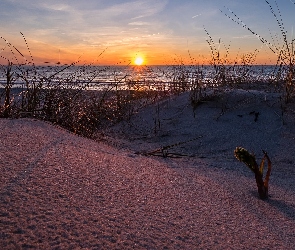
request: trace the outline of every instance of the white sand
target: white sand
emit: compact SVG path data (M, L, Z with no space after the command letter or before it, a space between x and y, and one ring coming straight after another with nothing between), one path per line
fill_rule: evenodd
M97 142L77 136L47 123L30 119L0 119L0 179L0 249L211 249L294 249L295 243L295 141L294 114L290 105L284 117L285 126L282 121L280 104L277 94L267 94L255 91L251 92L239 91L234 94L226 92L222 97L203 104L193 112L186 94L162 102L157 115L155 106L149 107L135 116L128 122L121 123L105 132L105 142ZM265 202L258 198L254 176L246 166L234 159L233 152L236 146L242 146L256 153L258 158L262 157L261 149L267 150L273 163L273 170L270 181L270 198ZM199 139L167 149L169 153L181 153L186 156L179 158L166 158L136 154L150 152L162 146L170 145L198 137ZM258 121L254 121L254 115L249 115L251 111L259 112ZM220 116L222 109L227 112ZM155 133L155 120L158 125Z

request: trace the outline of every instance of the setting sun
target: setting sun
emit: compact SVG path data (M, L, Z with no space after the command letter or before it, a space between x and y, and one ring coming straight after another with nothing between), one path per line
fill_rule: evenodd
M134 63L139 66L140 65L142 65L144 61L142 57L136 57Z

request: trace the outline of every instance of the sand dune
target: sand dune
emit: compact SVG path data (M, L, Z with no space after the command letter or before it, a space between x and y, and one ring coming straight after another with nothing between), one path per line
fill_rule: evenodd
M215 249L295 249L295 178L294 161L295 133L292 109L287 109L282 118L279 96L273 93L240 90L233 92L226 92L201 105L193 111L186 94L171 98L143 110L128 121L104 131L104 140L95 141L80 137L47 123L31 119L0 119L0 158L1 177L0 184L0 245L2 249ZM258 198L254 176L243 164L234 159L233 152L236 146L242 146L256 153L259 159L262 149L267 150L273 163L273 170L270 182L269 199L265 202ZM145 156L161 147L176 144L180 142L187 142L166 148L170 157L181 153L181 158ZM252 112L259 113L256 121Z

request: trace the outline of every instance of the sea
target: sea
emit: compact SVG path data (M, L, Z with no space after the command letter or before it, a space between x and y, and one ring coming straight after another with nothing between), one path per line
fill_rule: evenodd
M263 82L275 79L283 78L286 74L286 68L275 66L277 65L182 65L138 66L127 65L125 66L120 65L112 66L76 65L56 65L52 66L48 65L43 66L17 65L13 65L9 74L11 79L10 86L13 88L26 88L27 85L36 85L46 88L60 87L67 88L82 88L92 90L119 89L142 89L165 90L170 88L171 84L180 83L185 83L193 85L197 83L208 84L218 84L223 76L228 81L230 80L235 81L240 80L252 82ZM7 84L7 64L0 66L0 88L4 88Z

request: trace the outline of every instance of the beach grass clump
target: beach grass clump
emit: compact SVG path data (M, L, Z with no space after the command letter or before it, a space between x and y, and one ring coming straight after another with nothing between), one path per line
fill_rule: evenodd
M264 156L259 166L254 155L250 153L245 149L241 147L237 147L234 151L234 154L237 159L242 162L245 163L248 168L255 174L256 184L257 184L259 197L262 199L267 199L268 197L268 185L269 179L271 172L272 164L269 157L268 156L267 152L263 151ZM267 160L268 164L268 167L266 175L264 180L263 181L263 176L265 160Z
M208 37L206 40L209 46L211 54L210 65L212 65L212 68L210 76L211 83L214 87L225 88L235 88L240 87L241 84L246 84L253 83L258 84L263 83L270 79L266 79L262 74L258 74L257 69L258 65L255 65L256 58L260 51L259 49L256 49L252 52L242 53L240 56L239 53L234 57L230 56L230 49L231 45L226 45L220 37L217 42L216 42L205 27L204 30Z
M252 29L247 26L235 13L229 9L228 10L230 14L224 13L227 17L247 30L252 34L258 38L267 48L276 55L277 59L276 64L276 68L273 75L272 81L275 85L279 87L282 93L285 103L288 103L295 95L295 56L294 43L295 39L287 37L287 33L288 33L284 25L282 14L277 2L275 0L275 7L269 1L265 0L272 14L275 19L280 31L280 36L271 34L271 41L263 37L256 32Z
M230 59L230 45L226 46L220 37L216 43L213 38L209 33L208 30L204 28L205 32L208 37L207 42L209 46L211 54L210 65L206 65L206 69L203 65L191 65L189 73L190 80L189 85L190 89L190 101L194 111L201 104L221 95L224 91L228 91L229 89L246 88L253 85L257 88L257 86L264 86L265 80L262 74L257 73L257 65L255 69L254 63L259 52L256 48L255 52L243 54L240 59L237 55L233 62Z

